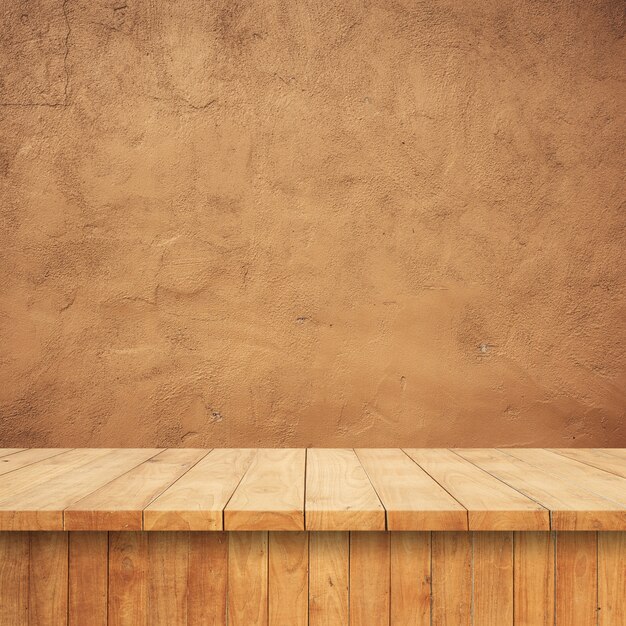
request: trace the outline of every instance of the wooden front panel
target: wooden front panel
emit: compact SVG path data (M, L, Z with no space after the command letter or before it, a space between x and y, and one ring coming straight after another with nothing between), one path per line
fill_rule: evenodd
M309 614L310 626L333 626L333 624L347 624L349 620L349 560L350 550L349 546L350 538L348 532L315 532L310 534L309 546L310 564L309 591Z
M69 561L71 565L69 572L69 626L83 626L84 615L90 615L90 626L107 626L108 615L107 606L108 584L108 532L71 532L69 536Z
M398 626L452 625L491 626L535 626L561 624L572 626L621 626L626 610L626 533L560 532L352 532L239 532L0 532L0 625L5 626L83 626L224 626L228 625L313 626L391 625Z
M596 624L597 618L598 597L597 558L597 534L592 532L562 532L557 535L556 558L556 587L558 592L556 599L556 612L559 622L565 624Z
M389 598L390 592L390 555L389 532L357 532L351 533L349 594L350 602L350 626L388 626L389 622L390 608Z
M396 532L390 534L391 549L390 562L390 571L391 601L390 624L407 624L413 626L431 626L431 532Z
M512 626L513 622L514 591L513 576L513 532L478 532L473 534L473 587L474 599L473 626L488 626L492 625ZM493 602L494 597L498 598L498 602Z
M309 537L307 532L271 532L269 536L269 587L268 591L269 601L269 626L280 626L284 624L289 624L293 626L308 626L308 583Z
M471 622L471 592L472 588L471 571L472 564L471 553L471 544L472 534L467 532L439 532L432 535L432 607L433 623L443 626L469 626Z
M554 626L555 597L554 589L555 581L555 533L537 532L515 532L514 537L514 588L515 606L514 624L521 626Z

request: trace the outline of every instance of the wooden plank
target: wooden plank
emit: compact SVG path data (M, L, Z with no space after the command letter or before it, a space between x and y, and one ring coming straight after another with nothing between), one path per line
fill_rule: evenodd
M600 532L598 536L598 626L616 626L622 622L626 613L626 532Z
M406 449L407 454L412 458L446 490L468 510L470 530L546 530L550 529L549 513L546 509L451 451L443 449Z
M108 626L151 626L148 621L148 608L147 604L148 584L148 532L109 532L109 583L108 606Z
M598 469L606 471L617 475L626 478L626 455L622 456L600 449L551 449L550 451L592 466Z
M268 622L268 532L239 532L230 532L229 549L228 608L228 626L267 626Z
M149 530L223 530L223 510L256 454L254 449L216 449L211 452L151 503L144 511L144 529Z
M306 529L311 530L385 530L385 511L354 451L350 449L309 449L307 453L306 496Z
M104 532L71 532L69 536L69 603L68 618L69 626L82 626L86 624L93 626L107 626L108 549L108 534Z
M26 449L20 448L0 448L0 458L6 456L25 450Z
M459 449L457 453L476 465L550 510L551 514L551 525L553 530L611 530L626 529L626 508L615 502L602 498L596 494L582 488L575 483L557 477L521 460L494 449Z
M597 623L597 534L593 532L558 532L556 538L556 616L557 624L567 624L573 626L584 626Z
M390 532L391 572L391 625L430 626L431 622L431 534L427 532Z
M471 605L472 591L471 568L471 532L432 532L432 621L439 626L469 626L471 622Z
M350 532L350 626L390 626L390 543L389 532Z
M82 466L101 458L115 453L115 449L74 449L67 452L49 457L10 473L10 475L4 476L0 485L0 501L17 493L49 481L63 474L74 471Z
M386 511L387 525L388 530L408 531L413 530L468 530L467 510L460 504L402 451L398 449L356 449L356 453L381 501Z
M315 532L309 534L309 556L310 562L309 585L309 626L343 626L349 624L349 568L350 540L348 532Z
M8 474L0 487L0 491L3 495L0 501L0 529L11 530L63 530L63 510L81 498L99 488L160 451L151 449L119 449L100 455L91 450L86 456L88 462L62 463L60 473L54 468L47 480L40 481L35 473L35 486L6 494L6 482L13 484L13 479L37 469L39 472L57 459L75 454L70 452L27 467Z
M208 453L204 450L192 449L168 449L150 458L68 507L64 514L64 525L66 530L109 530L113 531L130 530L141 530L143 526L143 509L202 458Z
M619 448L598 448L604 452L604 453L613 455L618 457L622 459L626 457L626 447L623 447Z
M0 623L4 626L28 626L29 560L30 560L29 533L25 532L0 532Z
M555 612L555 587L554 583L555 573L555 556L554 533L548 532L515 532L514 538L514 626L554 626Z
M153 532L148 535L148 560L149 564L148 601L148 624L161 624L169 626L187 626L187 586L189 543L189 534L185 532Z
M30 532L29 603L29 624L32 626L37 624L61 626L67 624L68 610L68 537L66 532Z
M539 468L547 473L551 473L594 493L606 499L609 499L626 507L626 479L598 469L544 449L503 449L504 452Z
M41 448L37 449L30 449L16 452L7 456L0 455L0 475L4 475L35 463L70 451L70 448L64 449L56 449Z
M473 626L513 626L513 532L473 532L473 585L474 601Z
M228 575L228 534L223 532L191 532L189 536L188 608L188 625L217 626L227 626L226 606Z
M224 522L226 530L293 530L304 530L304 495L305 459L306 451L302 449L259 449L247 471L224 510Z
M308 622L308 534L304 532L269 532L269 626L307 626Z

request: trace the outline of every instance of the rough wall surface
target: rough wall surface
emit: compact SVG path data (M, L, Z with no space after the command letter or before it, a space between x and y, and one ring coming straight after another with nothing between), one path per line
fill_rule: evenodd
M626 445L626 324L624 251L626 247L624 76L626 55L623 1L614 0L304 0L0 0L2 23L0 67L0 445L179 446Z

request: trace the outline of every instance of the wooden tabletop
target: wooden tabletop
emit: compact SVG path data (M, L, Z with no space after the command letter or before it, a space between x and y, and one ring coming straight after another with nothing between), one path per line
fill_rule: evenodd
M10 449L0 449L0 530L312 530L419 530L434 531L457 530L626 530L626 449L167 449Z

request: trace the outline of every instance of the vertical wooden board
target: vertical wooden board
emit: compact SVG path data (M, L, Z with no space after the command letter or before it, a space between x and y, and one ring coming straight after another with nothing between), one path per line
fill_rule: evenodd
M147 599L148 571L148 533L142 532L110 532L109 537L109 584L108 607L108 626L148 626Z
M432 614L433 624L440 626L469 626L471 622L471 596L472 592L471 569L471 534L467 532L432 532Z
M391 592L390 601L391 625L416 626L430 626L431 622L431 534L427 532L392 532L390 536L391 546L391 578L390 582Z
M149 625L160 624L170 626L185 626L187 622L187 576L188 570L189 532L153 532L148 534L148 579L148 621Z
M311 532L309 536L309 622L310 626L347 626L349 621L349 576L350 540L348 532L328 532Z
M472 561L473 573L474 614L473 626L513 626L513 534L509 532L473 532L473 557Z
M269 626L276 626L290 625L295 626L306 626L308 622L308 536L306 532L269 532Z
M268 626L268 533L261 531L231 531L229 540L228 605L228 626Z
M53 624L57 626L67 625L68 609L68 534L64 532L30 532L29 603L29 625L34 626L38 625L47 626Z
M88 622L91 626L107 626L108 549L108 532L70 532L69 537L69 626L82 626Z
M514 626L553 626L555 613L554 595L555 559L554 532L514 532Z
M556 536L556 619L558 624L567 624L573 626L586 626L590 624L596 624L597 618L597 534L593 532L558 532Z
M28 598L29 576L29 532L0 532L0 623L4 626L28 626Z
M188 608L188 625L217 626L227 626L226 608L228 573L228 534L223 532L190 532L189 537Z
M626 532L598 532L598 588L599 626L617 626L622 623L626 614Z
M388 626L390 618L389 598L390 592L390 549L388 532L351 532L350 537L350 626Z

